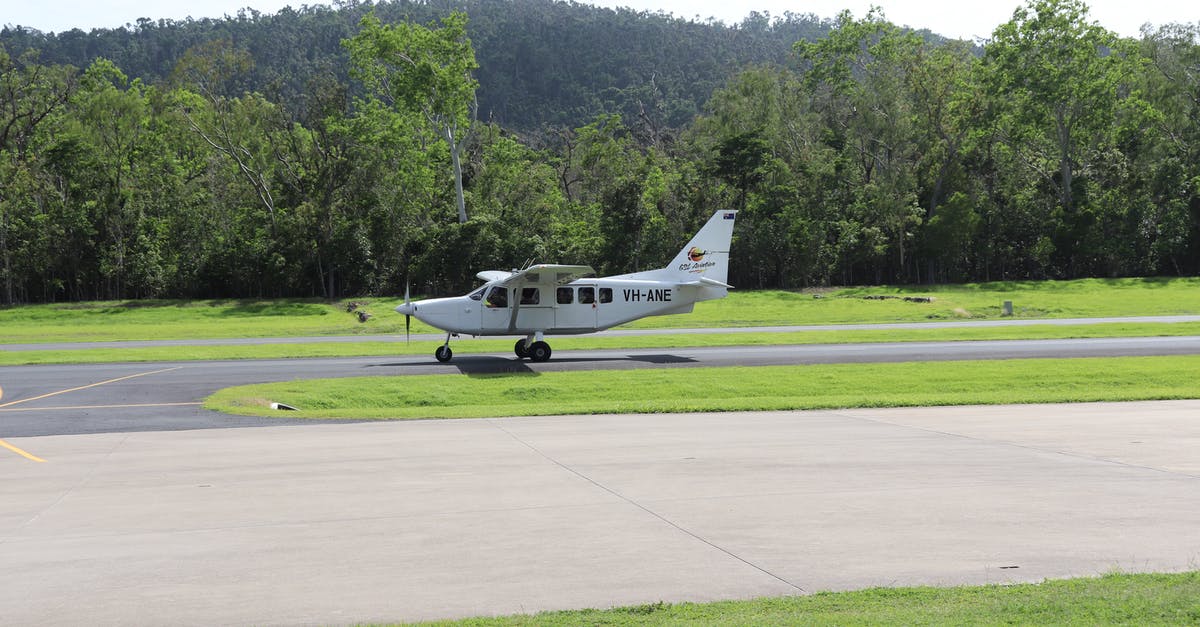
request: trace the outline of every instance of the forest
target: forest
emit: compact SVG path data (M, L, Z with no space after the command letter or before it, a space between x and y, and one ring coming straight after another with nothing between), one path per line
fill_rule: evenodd
M186 22L142 20L123 29L47 34L12 26L0 30L0 304L139 298L341 297L401 293L447 294L470 288L475 272L538 262L588 263L604 275L660 266L715 209L739 209L729 282L742 289L837 285L1197 274L1200 264L1200 23L1147 27L1138 38L1122 38L1093 22L1082 0L1028 0L984 42L960 42L899 28L876 9L862 17L752 16L736 26L546 0L471 0L464 2L341 2L334 6Z

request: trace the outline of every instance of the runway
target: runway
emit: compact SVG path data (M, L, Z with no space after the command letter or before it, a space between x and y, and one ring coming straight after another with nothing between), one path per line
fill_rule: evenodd
M70 365L0 367L0 439L53 435L242 427L277 426L291 421L230 416L202 410L198 404L215 390L238 384L330 377L455 373L476 374L512 372L718 366L741 366L990 359L1168 355L1200 354L1200 337L1187 337L852 344L587 351L559 351L550 362L535 364L506 355L459 355L449 365L436 362L432 357L358 358Z
M755 413L558 417L290 426L273 428L150 431L16 438L14 444L37 450L48 462L35 463L0 450L0 553L0 613L8 624L171 625L344 624L447 618L557 609L787 595L876 586L999 583L1107 573L1193 569L1200 560L1200 400L1146 403ZM189 377L177 370L160 373L170 389Z

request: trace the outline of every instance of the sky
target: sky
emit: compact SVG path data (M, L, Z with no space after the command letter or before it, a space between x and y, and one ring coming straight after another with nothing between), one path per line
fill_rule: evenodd
M827 19L848 8L855 17L862 17L871 5L881 6L888 20L899 25L925 28L945 36L970 40L989 39L995 27L1011 18L1014 9L1023 4L1021 0L625 0L590 0L590 4L611 7L626 6L636 10L659 11L687 19L706 20L711 17L733 25L752 11L780 16L787 11L802 14L811 13ZM0 10L0 25L25 26L46 32L59 32L72 29L112 28L135 23L139 17L174 19L213 17L236 14L239 8L251 7L263 13L273 13L286 6L330 4L319 0L65 0L3 0ZM1123 36L1137 36L1142 23L1200 22L1200 10L1194 2L1159 0L1090 0L1091 19Z

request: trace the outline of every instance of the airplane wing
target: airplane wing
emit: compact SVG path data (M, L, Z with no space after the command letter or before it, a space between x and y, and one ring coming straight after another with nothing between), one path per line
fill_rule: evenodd
M506 271L492 270L478 272L476 277L485 282L488 282L505 279L512 276L515 273Z
M500 284L509 287L515 287L529 285L549 285L554 286L567 284L577 279L595 275L595 270L591 266L580 265L538 264L514 273L507 273L508 277L494 277L503 279Z

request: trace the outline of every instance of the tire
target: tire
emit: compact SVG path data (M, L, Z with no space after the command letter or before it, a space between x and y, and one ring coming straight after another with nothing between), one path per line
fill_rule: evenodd
M435 354L435 358L440 362L445 363L451 360L453 353L451 349L447 346L444 345L436 349Z
M530 355L528 350L525 345L525 341L526 340L522 339L517 341L514 347L514 351L515 355L519 358L528 358Z
M531 360L535 362L544 362L549 360L552 352L550 346L545 342L538 341L531 344L528 350L528 353Z

